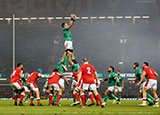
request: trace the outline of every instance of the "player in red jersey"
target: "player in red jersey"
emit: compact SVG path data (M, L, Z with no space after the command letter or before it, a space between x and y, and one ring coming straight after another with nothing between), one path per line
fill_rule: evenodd
M80 91L80 93L81 97L80 95L82 102L82 108L86 108L85 107L86 100L85 102L86 97L85 92L89 90L90 88L91 92L92 90L97 100L100 102L101 106L101 107L105 107L102 105L102 102L101 97L97 91L96 86L97 85L98 87L98 77L97 73L95 69L92 65L88 64L88 59L86 58L83 59L83 64L79 69L78 80L77 84L80 82L81 76L83 80L83 85ZM96 83L95 80L95 76L96 78Z
M50 75L48 78L49 78L48 83L48 85L49 89L52 93L49 94L53 94L53 93L54 90L57 94L58 92L57 99L57 103L54 105L60 106L59 102L62 95L62 91L63 92L61 87L59 83L60 78L64 79L68 86L69 86L69 84L68 80L64 77L65 73L62 74L58 72L58 69L54 69L54 70ZM52 99L53 98L49 97L49 105L51 105Z
M146 102L147 92L150 88L151 89L154 97L155 99L155 105L152 107L159 107L158 100L159 102L158 96L156 92L157 88L157 80L158 76L157 72L150 67L149 68L149 64L148 62L144 62L143 65L143 69L142 73L143 71L141 78L141 80L135 85L138 86L139 86L144 79L145 76L147 80L147 83L146 81L145 86L143 90L143 103L138 106L146 106Z
M38 102L37 106L42 106L42 104L40 102L40 93L38 88L35 82L36 82L39 77L47 77L43 75L42 74L42 69L40 68L38 68L37 71L33 72L29 77L26 82L28 88L30 89L31 93L31 99L30 106L34 106L33 101L34 96L33 98L34 94L32 93L36 93L37 101Z
M24 64L20 63L16 66L18 67L14 70L12 72L10 83L12 87L15 92L14 99L15 97L15 104L13 105L17 106L18 95L20 92L20 99L19 106L23 106L23 102L22 104L23 99L25 96L25 91L23 86L20 82L20 78L21 79L25 81L25 79L23 77L23 65Z

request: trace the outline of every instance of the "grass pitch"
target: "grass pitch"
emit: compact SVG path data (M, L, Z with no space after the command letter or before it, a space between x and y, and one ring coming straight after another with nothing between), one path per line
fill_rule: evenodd
M32 106L34 107L29 106L29 103L25 103L24 105L26 106L15 106L13 105L14 101L12 100L0 100L0 115L6 115L10 114L15 115L34 115L36 114L43 115L41 114L46 115L50 114L55 115L69 115L74 114L81 115L79 114L88 115L106 114L108 115L112 114L131 115L129 114L134 115L139 114L139 115L143 114L144 115L160 115L160 108L153 108L152 106L142 107L138 107L138 104L142 103L142 101L132 100L123 100L122 99L121 104L117 105L118 104L112 104L113 101L112 100L108 101L107 106L106 104L105 108L101 108L100 106L95 106L83 108L78 108L81 106L70 107L70 104L73 102L70 100L61 100L60 102L62 106L59 107L55 106L48 106L48 100L41 100L41 102L44 106ZM34 101L35 105L36 105L37 101L36 100ZM90 103L89 100L88 103Z

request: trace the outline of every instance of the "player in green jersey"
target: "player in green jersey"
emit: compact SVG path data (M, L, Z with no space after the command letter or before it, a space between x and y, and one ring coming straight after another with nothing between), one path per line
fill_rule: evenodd
M76 22L76 16L73 14L72 13L70 17L71 17L70 23L68 24L65 22L63 22L61 26L62 26L62 30L65 40L64 44L66 53L68 51L73 52L73 48L72 37L70 30L74 23L75 20ZM65 59L63 64L65 65L63 66L66 66L68 59L68 55L66 55ZM68 68L64 67L65 70L68 70L66 69Z
M108 77L101 81L103 82L108 80L108 84L109 82L108 86L109 85L107 90L105 92L105 96L103 105L104 107L107 101L108 100L109 100L108 96L109 96L118 101L120 100L113 94L114 89L118 87L114 85L116 85L116 81L118 80L117 76L114 72L114 67L113 66L109 66L108 71L109 74L106 76Z
M27 103L27 101L30 96L30 91L26 85L26 82L25 82L28 78L29 77L29 73L25 72L27 73L25 73L23 79L24 77L25 81L22 81L22 83L24 87L25 91L25 95L24 102Z
M142 76L142 70L139 68L139 63L138 62L136 62L133 64L133 68L135 70L135 77L137 78L134 81L130 81L130 84L133 84L133 83L139 82L141 80L141 76ZM153 102L155 102L155 99L149 93L147 93L147 98L146 99L149 102L149 106L152 106L153 105ZM143 93L143 89L146 82L148 81L146 79L145 77L140 86L140 94L143 97L143 94L142 93ZM151 101L151 100L153 100ZM154 101L152 102L152 101Z
M115 89L115 96L118 96L119 100L117 103L118 104L120 104L120 100L122 92L122 90L124 87L124 80L120 74L122 73L120 72L122 71L118 70L117 75L118 81L117 79L116 84L118 87L119 88ZM112 103L115 103L115 99L114 102Z

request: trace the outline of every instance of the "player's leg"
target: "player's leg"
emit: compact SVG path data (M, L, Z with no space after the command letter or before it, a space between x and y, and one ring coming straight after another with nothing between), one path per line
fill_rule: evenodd
M54 89L50 90L49 97L49 105L48 103L49 106L52 105L52 101L54 93L53 94L54 91L52 90Z
M54 95L52 100L52 104L55 105L57 101L57 98L58 92L54 91Z
M73 90L73 94L76 100L72 105L71 103L71 106L75 106L79 104L80 104L79 95L77 91L75 90Z
M158 100L159 102L159 100L156 90L157 92L157 80L154 80L153 83L152 88L152 92L155 99L155 103L154 107L159 107Z
M35 92L32 90L30 94L31 95L30 98L30 106L34 106L34 102L33 104Z
M17 106L18 95L19 91L14 84L11 84L11 86L15 93L14 96L14 105Z
M95 105L94 96L92 92L91 93L91 89L88 93L89 97L91 101L91 103L87 106L90 106Z
M143 103L141 104L138 105L140 106L146 106L146 101L148 88L147 90L146 86L143 90Z
M80 95L82 103L82 108L85 108L86 101L86 97L85 92L86 91L89 89L89 84L82 84L82 86L80 90Z
M118 87L118 100L117 104L120 104L120 102L122 91L122 87Z
M57 104L56 102L57 106L61 106L59 103L60 100L62 95L62 90L60 88L58 91L57 100Z
M118 94L118 89L115 89L114 92L114 93L117 98ZM114 98L113 100L113 104L115 104L116 100Z
M105 92L104 103L108 102L106 101L109 100L108 95L110 95L111 91L110 93L110 90L107 89Z

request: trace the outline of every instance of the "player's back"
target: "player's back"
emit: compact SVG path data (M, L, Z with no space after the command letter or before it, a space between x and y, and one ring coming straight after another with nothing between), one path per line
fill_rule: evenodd
M79 68L79 72L82 72L82 76L84 84L85 83L95 83L95 80L94 82L95 78L94 73L96 71L94 67L92 65L88 64L84 64Z
M145 76L147 80L151 79L156 80L157 80L157 79L154 73L156 72L150 67L146 67L142 70L146 72L146 75Z
M27 80L27 82L36 82L40 73L41 72L36 71L32 73Z
M48 85L53 84L58 84L59 82L60 76L57 74L61 74L58 72L53 72L49 75L53 77L49 78L48 83Z
M20 80L20 72L22 75L23 71L21 68L17 68L13 70L12 73L10 82L12 83Z

